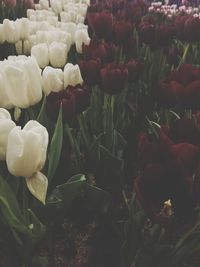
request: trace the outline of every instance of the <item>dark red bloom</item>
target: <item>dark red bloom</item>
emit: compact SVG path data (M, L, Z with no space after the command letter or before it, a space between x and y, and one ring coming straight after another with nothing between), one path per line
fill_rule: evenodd
M125 87L126 83L128 79L128 71L125 65L123 64L119 65L113 64L109 64L102 68L101 71L101 82L102 86L101 89L105 92L109 94L117 94L121 92Z
M87 16L88 23L91 28L93 31L96 37L101 38L106 38L110 35L112 31L113 17L111 13L107 12L98 12L94 13L88 13Z
M126 66L128 70L128 78L129 82L133 82L139 79L140 76L141 78L144 68L144 64L142 62L134 60L135 59L130 59L132 60L129 60L127 64L126 65Z
M123 44L129 41L133 34L133 28L132 23L121 20L120 21L116 21L113 26L113 32L114 40L116 44Z
M161 80L159 85L158 98L159 102L163 105L170 106L177 105L183 108L200 108L200 67L194 67L189 64L185 64L178 70L170 72L172 73L165 80Z
M70 121L74 116L76 114L80 113L86 109L89 104L89 96L88 91L79 85L75 85L77 86L68 86L66 89L59 92L52 92L47 96L46 103L47 112L50 118L54 120L56 120L58 116L58 115L61 103L62 105L63 117L64 121Z
M80 68L81 74L85 83L89 85L96 85L100 83L100 75L101 63L99 59L97 57L96 61L95 59L87 60L80 60L78 64Z
M112 43L108 43L101 41L95 40L97 39L92 39L89 45L90 46L83 46L83 55L86 60L93 59L100 59L102 63L109 63L114 61L115 60L116 50L117 50L116 46Z
M179 15L181 16L176 16L175 19L174 24L176 36L181 40L184 40L184 25L185 21L189 18L189 15L181 15L183 16Z

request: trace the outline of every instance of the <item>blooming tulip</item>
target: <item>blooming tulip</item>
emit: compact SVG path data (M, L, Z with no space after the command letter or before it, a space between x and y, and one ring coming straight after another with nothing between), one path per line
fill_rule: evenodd
M36 121L31 120L27 123L22 130L19 126L14 127L10 132L8 139L6 158L7 166L10 173L15 176L21 176L26 178L26 182L29 189L32 194L38 199L42 202L45 203L46 194L47 190L48 182L47 178L42 174L40 172L44 165L46 160L46 156L49 136L46 128Z
M65 65L64 72L64 88L65 88L69 85L70 85L74 86L78 84L82 84L83 82L83 81L79 67L76 63L76 65L70 64L72 63L68 63Z
M46 95L47 95L51 92L58 92L64 89L64 74L62 70L61 69L57 69L47 66L43 71L42 77L43 79L43 89Z
M20 33L20 39L23 40L28 39L29 35L29 20L26 18L21 18L17 20L16 19L16 24L17 22L19 27Z
M5 160L6 158L6 153L8 140L8 136L11 130L15 127L15 123L12 120L10 114L6 109L2 108L0 108L0 160Z

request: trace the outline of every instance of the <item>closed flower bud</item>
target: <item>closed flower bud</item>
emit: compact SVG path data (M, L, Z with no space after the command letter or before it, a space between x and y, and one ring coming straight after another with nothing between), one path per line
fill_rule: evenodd
M37 103L41 100L42 96L42 86L41 75L40 70L34 58L29 57L25 59L23 58L6 64L3 68L3 73L7 79L6 86L6 91L9 99L14 106L22 108L26 108L33 105Z
M15 43L20 40L20 29L18 23L15 22L7 19L4 19L3 24L4 32L6 41L9 43Z
M32 47L31 52L31 56L35 57L36 60L40 68L44 68L49 65L49 53L47 44L41 43L43 44L38 44Z
M5 160L6 158L6 153L8 140L8 136L11 130L15 127L15 123L12 120L10 114L6 109L0 108L0 160Z
M57 42L53 42L49 47L49 53L50 63L53 67L58 68L62 68L66 64L67 58L68 49L66 44Z
M77 30L75 33L75 38L74 36L75 40L76 50L78 53L82 53L82 48L84 43L84 45L89 45L90 41L90 38L88 34L88 31L84 29L79 29L81 30Z
M79 63L79 65L84 82L89 85L96 85L100 83L100 75L101 63L99 59L97 57L96 61L95 59L87 60L89 61L84 60L80 60Z
M54 14L60 14L62 10L62 1L58 0L51 0L51 6L52 10L56 13Z
M64 72L64 88L65 88L70 85L74 86L78 84L82 84L83 82L83 81L79 67L76 63L76 65L70 64L72 63L68 63L65 65Z
M101 76L102 90L107 93L110 94L117 94L121 92L125 87L126 83L128 79L128 71L125 65L121 65L109 64L107 66L101 69Z
M21 18L17 20L16 23L18 23L19 28L20 32L20 39L23 40L28 39L29 35L29 20L26 18Z
M61 69L57 69L50 67L46 67L43 71L42 77L43 79L43 89L45 94L48 95L49 95L50 92L58 92L64 89L64 74L62 70Z
M99 38L104 38L109 37L110 33L111 35L113 21L113 17L111 13L107 12L94 12L96 13L89 12L87 16L89 26L92 28L94 34Z

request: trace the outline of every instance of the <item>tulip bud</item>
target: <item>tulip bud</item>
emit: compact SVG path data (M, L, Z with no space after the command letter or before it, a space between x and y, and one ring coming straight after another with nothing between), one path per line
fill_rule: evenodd
M51 7L53 11L57 14L60 14L62 10L62 2L59 0L51 0Z
M20 29L18 23L15 22L7 19L4 19L3 24L3 25L5 36L6 41L10 43L15 43L20 40Z
M67 58L68 48L67 50L67 45L63 43L53 42L49 47L49 56L51 65L56 68L62 68L66 64Z
M6 109L0 108L0 160L5 160L6 158L6 153L8 140L8 136L11 130L15 127L15 123L12 120L10 114Z
M40 68L44 68L49 65L49 53L48 49L47 44L43 43L42 44L38 44L32 47L31 52L31 56L35 57L36 60Z
M41 100L42 96L41 77L40 70L34 58L28 57L30 58L24 57L18 58L14 61L9 63L4 66L2 71L7 79L6 84L6 91L9 99L14 106L22 108L26 108L33 105L37 103Z
M48 10L49 8L49 1L47 0L40 0L39 3L42 9Z
M81 29L79 31L78 29L75 33L75 40L76 50L78 53L82 53L82 48L83 44L85 45L89 45L91 39L89 37L87 30Z
M79 67L76 63L76 65L70 64L72 63L68 63L65 65L64 72L64 88L65 88L69 85L70 85L74 86L78 84L82 84L83 82L83 81L80 71Z
M60 69L55 69L51 67L46 67L43 71L42 77L43 79L43 89L46 95L49 95L50 92L58 92L64 89L64 74L62 70Z
M17 22L19 27L20 33L20 39L23 40L28 39L29 35L29 20L26 18L21 18L17 20L16 19L16 24Z

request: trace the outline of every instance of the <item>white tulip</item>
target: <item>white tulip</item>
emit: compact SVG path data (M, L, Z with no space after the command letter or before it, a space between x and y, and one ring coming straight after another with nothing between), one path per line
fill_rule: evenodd
M48 143L49 139L48 134L46 128L36 121L31 120L27 123L22 130L21 127L17 126L12 129L9 134L8 139L6 158L7 166L10 173L15 176L21 176L26 178L26 182L29 189L32 194L38 199L42 202L45 203L46 194L47 190L48 182L47 178L39 172L43 167L46 160L46 156Z
M27 13L27 18L30 19L31 15L34 15L35 14L35 10L31 9L27 9L26 15Z
M91 39L90 38L88 34L88 31L84 29L79 29L81 30L77 30L75 33L75 40L76 50L78 53L82 53L82 48L83 44L88 45L89 45Z
M8 136L11 130L16 126L14 122L12 120L10 114L6 109L2 108L0 108L0 160L5 160L6 158L6 153L8 140Z
M60 14L62 10L62 2L59 0L51 0L51 6L52 10L56 13L54 14Z
M29 20L26 18L19 18L21 19L17 19L16 22L16 24L17 22L20 30L20 39L23 40L28 39L30 30L29 24Z
M66 44L57 42L54 42L50 44L49 49L49 56L51 65L56 68L61 68L65 65L67 60L68 48Z
M19 55L23 54L26 55L30 55L31 49L31 44L29 40L26 40L22 41L18 41L15 45L16 51L18 56Z
M37 103L41 100L42 96L42 87L41 72L34 58L21 56L15 58L9 59L10 61L3 67L2 71L5 76L6 82L6 91L8 98L14 106L22 108L26 108L33 105Z
M51 92L58 92L64 89L64 74L62 70L60 69L56 69L49 66L43 70L42 78L43 80L43 89L45 94L47 95Z
M74 86L78 84L82 84L83 82L83 81L79 67L76 63L76 65L70 64L72 63L68 63L65 65L64 72L64 88L65 88L70 85Z
M35 57L36 60L40 68L44 68L49 65L49 55L48 48L47 44L43 43L42 44L38 44L32 47L31 52L31 56Z
M47 18L47 22L50 24L48 25L57 26L58 22L58 17L56 16L48 16Z
M5 35L5 40L10 43L15 43L20 40L20 29L18 23L14 22L16 21L7 20L9 19L4 19L3 22L3 27Z
M1 44L5 42L5 36L3 24L0 24L0 42Z
M49 6L49 1L47 0L40 0L39 3L41 7L41 9L45 9L48 10Z

